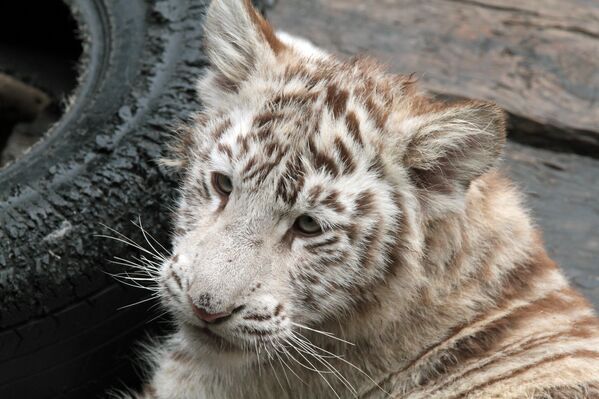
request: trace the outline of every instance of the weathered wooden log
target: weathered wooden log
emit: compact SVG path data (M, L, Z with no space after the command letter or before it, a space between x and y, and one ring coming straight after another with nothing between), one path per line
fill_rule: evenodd
M502 168L516 183L526 195L526 204L532 208L532 215L542 230L545 243L551 257L559 263L572 283L586 295L593 302L595 309L599 310L599 201L599 160L575 154L561 153L514 143L508 143Z
M10 112L19 115L8 115L11 117L29 119L34 119L51 101L48 95L36 88L26 84L13 77L0 72L0 112Z

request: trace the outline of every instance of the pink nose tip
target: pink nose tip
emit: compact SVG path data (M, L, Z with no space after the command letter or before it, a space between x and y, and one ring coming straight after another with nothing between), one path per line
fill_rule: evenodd
M231 314L231 312L209 313L208 312L192 303L192 306L194 314L199 318L204 321L208 323L211 323L219 319L225 318Z

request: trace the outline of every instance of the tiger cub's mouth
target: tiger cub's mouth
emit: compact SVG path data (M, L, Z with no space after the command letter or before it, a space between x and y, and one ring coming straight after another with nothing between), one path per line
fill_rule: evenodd
M224 336L219 334L208 326L201 326L190 323L185 323L187 332L203 343L209 345L222 351L241 351L242 349L237 343Z

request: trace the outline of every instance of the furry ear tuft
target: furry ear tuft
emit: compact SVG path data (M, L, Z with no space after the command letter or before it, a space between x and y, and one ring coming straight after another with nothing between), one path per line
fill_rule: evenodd
M403 157L404 165L408 167L415 183L419 188L448 194L458 190L466 190L471 181L480 176L494 166L501 154L505 141L505 119L504 112L493 104L481 102L469 102L456 105L451 105L442 110L409 118L403 123L402 128L408 140Z
M277 54L284 49L284 45L277 37L272 28L252 5L250 0L213 0L208 10L205 23L205 47L210 60L220 77L221 85L230 88L234 88L246 78L261 58Z

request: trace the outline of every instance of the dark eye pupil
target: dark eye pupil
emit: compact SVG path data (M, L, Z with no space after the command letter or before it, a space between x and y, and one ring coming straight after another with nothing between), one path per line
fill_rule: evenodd
M231 193L233 189L233 185L231 180L228 176L221 174L216 174L214 182L217 189L217 190L223 194L229 194Z
M314 234L320 232L320 227L312 217L305 215L298 218L296 223L297 227L301 232L309 234Z

